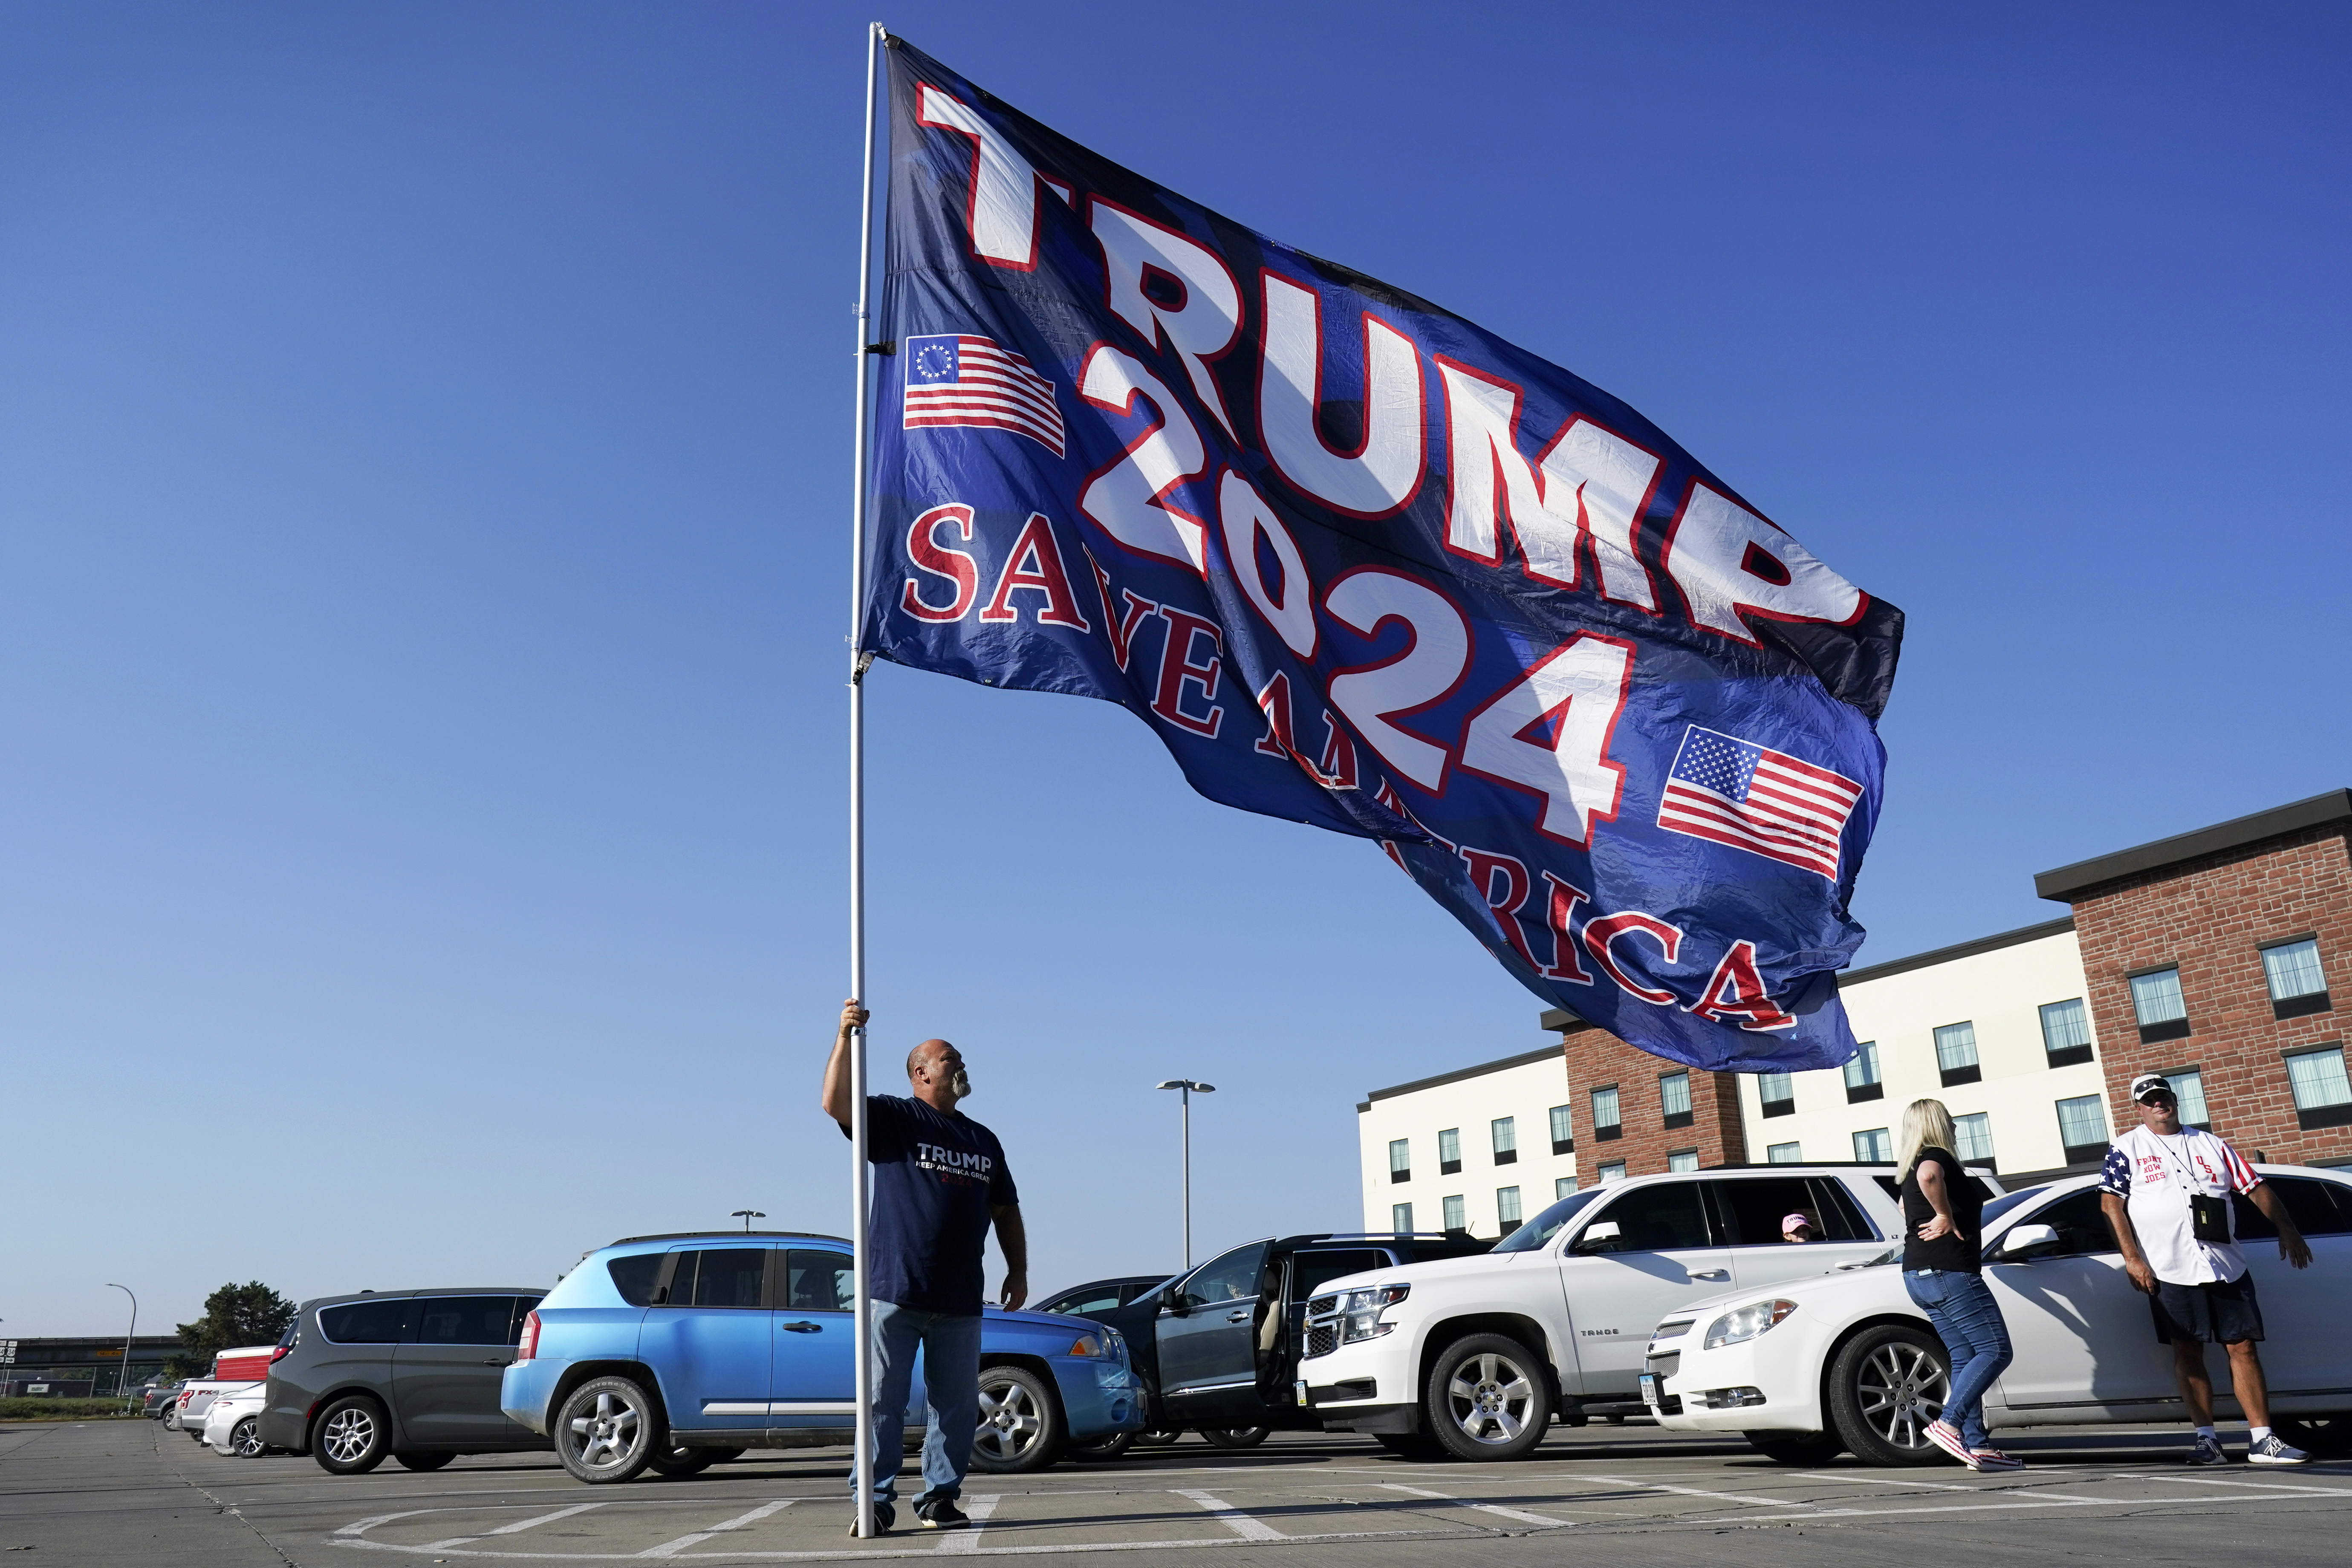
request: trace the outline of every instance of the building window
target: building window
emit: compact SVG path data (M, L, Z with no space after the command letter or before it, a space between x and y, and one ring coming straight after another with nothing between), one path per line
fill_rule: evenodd
M1410 1202L1392 1205L1391 1212L1392 1231L1411 1234L1413 1229L1413 1206Z
M2094 1058L2087 1012L2083 999L2077 998L2042 1005L2039 1010L2048 1065L2056 1068L2087 1062Z
M1696 1172L1699 1169L1698 1153L1695 1149L1670 1152L1667 1158L1667 1168L1670 1173Z
M1591 1091L1593 1136L1598 1141L1608 1141L1619 1138L1622 1132L1618 1089L1614 1086L1596 1089Z
M1461 1168L1459 1129L1447 1129L1439 1131L1438 1139L1441 1174L1457 1174Z
M1989 1123L1989 1113L1980 1112L1954 1118L1958 1146L1954 1152L1965 1163L1994 1166L1994 1155Z
M1574 1194L1579 1189L1578 1178L1571 1176L1555 1178L1555 1202Z
M1691 1126L1693 1122L1690 1076L1686 1070L1660 1075L1659 1084L1664 1127L1671 1130Z
M1391 1184L1404 1183L1412 1178L1408 1139L1391 1140L1388 1146Z
M1855 1057L1846 1063L1843 1071L1848 1103L1853 1103L1884 1098L1884 1087L1881 1080L1878 1051L1874 1042L1864 1042L1859 1045Z
M1450 1232L1466 1231L1466 1217L1465 1199L1462 1195L1451 1195L1442 1198L1443 1221L1444 1229Z
M1573 1152L1572 1106L1564 1104L1550 1108L1549 1114L1552 1154L1559 1155Z
M2330 1047L2290 1055L2285 1058L2300 1127L2305 1130L2352 1125L2352 1081L2348 1081L2342 1047Z
M1622 1181L1626 1173L1625 1162L1614 1162L1601 1164L1598 1169L1598 1180L1604 1185Z
M2315 939L2307 938L2265 947L2261 951L2275 1019L2283 1019L2331 1010L2326 977L2320 963Z
M2165 1076L2172 1087L2176 1097L2179 1116L2183 1124L2209 1131L2210 1123L2201 1082L2201 1070L2192 1067L2167 1072Z
M1498 1165L1512 1163L1517 1161L1516 1120L1513 1116L1492 1120L1490 1130L1494 1163Z
M1892 1162L1893 1156L1890 1131L1885 1128L1855 1131L1852 1136L1854 1161L1866 1163L1886 1163Z
M2128 981L2142 1044L2182 1037L2191 1034L2178 970L2175 966L2128 976Z
M1972 1021L1935 1027L1934 1039L1942 1086L1948 1087L1979 1081L1981 1077Z
M1517 1228L1522 1221L1520 1188L1515 1185L1496 1190L1496 1198L1498 1222L1504 1234Z
M1790 1142L1768 1145L1767 1155L1769 1163L1801 1163L1800 1142Z
M1767 1118L1791 1114L1795 1111L1791 1074L1785 1072L1769 1072L1758 1075L1758 1080L1762 1115Z
M2101 1098L2097 1094L2058 1100L2055 1104L2065 1163L2074 1164L2097 1161L2104 1157L2109 1140Z

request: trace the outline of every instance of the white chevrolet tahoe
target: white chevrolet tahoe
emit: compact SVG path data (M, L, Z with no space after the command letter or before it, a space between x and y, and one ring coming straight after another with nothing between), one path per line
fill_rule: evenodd
M1677 1308L1702 1300L1862 1266L1884 1252L1902 1228L1887 1165L1722 1167L1624 1180L1575 1193L1547 1208L1484 1255L1418 1263L1332 1280L1310 1301L1294 1396L1329 1429L1365 1432L1396 1452L1426 1455L1440 1448L1465 1458L1507 1459L1529 1453L1552 1420L1644 1411L1641 1384L1651 1329ZM1783 1217L1805 1213L1822 1239L1806 1245L1782 1240Z

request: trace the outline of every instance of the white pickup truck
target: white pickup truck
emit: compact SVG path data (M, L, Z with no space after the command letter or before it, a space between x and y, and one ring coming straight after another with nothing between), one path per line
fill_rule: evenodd
M1396 1452L1425 1456L1440 1448L1465 1458L1514 1458L1530 1452L1555 1417L1580 1425L1591 1415L1642 1413L1645 1352L1653 1327L1678 1307L1711 1297L1859 1267L1883 1253L1902 1230L1889 1165L1771 1165L1728 1167L1633 1178L1581 1191L1554 1204L1484 1255L1425 1262L1332 1280L1309 1303L1294 1396L1329 1429L1365 1432ZM1784 1216L1807 1214L1822 1240L1800 1245L1781 1239ZM1988 1173L1975 1173L1991 1193L2000 1189Z

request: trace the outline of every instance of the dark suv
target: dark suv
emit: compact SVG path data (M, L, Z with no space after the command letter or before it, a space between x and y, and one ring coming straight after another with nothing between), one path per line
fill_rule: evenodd
M268 1373L267 1404L259 1417L258 1435L266 1445L312 1456L330 1473L352 1474L371 1470L390 1456L412 1470L436 1470L459 1454L551 1448L550 1440L509 1420L500 1409L501 1377L514 1356L525 1319L545 1293L541 1290L487 1288L367 1292L303 1302L280 1342Z
M1302 1347L1306 1302L1328 1280L1360 1271L1488 1252L1496 1243L1458 1233L1319 1233L1259 1240L1239 1247L1117 1307L1064 1309L1116 1326L1126 1338L1136 1370L1148 1386L1151 1429L1258 1435L1267 1428L1322 1428L1316 1413L1301 1405L1294 1388Z

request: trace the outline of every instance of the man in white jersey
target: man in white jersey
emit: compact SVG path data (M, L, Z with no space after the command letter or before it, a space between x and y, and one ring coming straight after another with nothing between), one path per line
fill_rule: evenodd
M2309 1267L2312 1253L2281 1200L2229 1143L2209 1132L2182 1127L2173 1089L2164 1076L2149 1072L2136 1079L2129 1088L2141 1124L2113 1142L2103 1166L2102 1202L2135 1287L2150 1294L2157 1337L2172 1347L2177 1382L2197 1431L2189 1465L2227 1465L2212 1420L2212 1392L2203 1346L2217 1340L2228 1349L2233 1391L2251 1426L2249 1463L2302 1465L2309 1456L2282 1441L2270 1427L2266 1386L2256 1344L2265 1336L2254 1283L2235 1237L2231 1194L2243 1194L2277 1226L2281 1258L2298 1269Z

